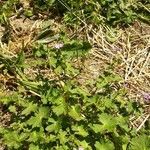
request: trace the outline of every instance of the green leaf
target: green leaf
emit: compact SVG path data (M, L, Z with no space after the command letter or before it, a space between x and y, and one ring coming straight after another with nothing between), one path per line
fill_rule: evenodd
M58 116L63 115L61 114L66 114L66 109L63 104L61 104L57 106L53 106L53 112Z
M116 118L117 124L123 129L127 132L131 131L130 130L130 128L128 126L129 122L129 118L128 117L124 117L120 115L119 114Z
M78 94L79 96L79 94L83 96L85 99L88 95L89 97L89 91L88 91L85 89L78 87L77 87L73 89L69 89L69 93L70 92L73 94Z
M78 121L85 119L84 118L81 114L80 110L80 106L78 105L74 106L71 106L69 113L69 117L70 116L74 119Z
M43 39L53 34L53 31L52 30L48 28L49 29L46 29L39 34L36 39L38 40Z
M99 90L100 89L104 87L108 84L108 82L101 78L99 78L98 80L97 78L96 86Z
M59 133L58 138L60 139L60 143L64 145L67 141L68 142L69 139L67 137L67 132L60 130Z
M99 115L99 121L102 123L98 124L94 124L89 126L93 129L95 133L107 131L112 132L114 132L115 129L117 124L116 119L117 118L115 118L111 115L105 114L107 113L101 113L103 114Z
M47 107L41 107L40 106L39 111L36 115L38 115L39 119L47 118L49 115L49 108Z
M25 59L25 55L23 49L18 55L16 62L17 65L23 67Z
M96 141L95 146L96 150L114 150L115 149L113 143L109 141L105 142L104 141L100 143L101 142Z
M146 135L141 135L139 136L138 136L132 139L131 142L131 150L149 150L150 148L150 136Z
M11 105L12 106L8 106L10 107L8 108L10 112L15 113L17 113L16 108L15 106Z
M102 125L98 124L92 124L94 125L89 125L92 130L96 133L99 133L103 131L104 129Z
M39 146L38 145L30 144L29 146L29 150L40 150Z
M66 101L65 100L63 96L59 96L61 97L56 98L54 102L56 105L53 105L52 109L54 113L58 116L64 114L66 114L68 110Z
M40 107L38 113L37 111L36 115L31 117L27 122L27 124L32 125L33 129L35 127L40 127L42 123L42 119L45 118L47 118L49 113L49 111L48 107Z
M35 131L34 131L30 133L30 136L28 140L30 142L37 142L39 138L39 133Z
M56 58L52 57L50 57L49 60L49 65L50 65L55 68L56 68L57 60Z
M66 74L71 75L69 76L74 76L78 74L79 74L79 70L74 68L70 62L66 62L65 65L66 63Z
M59 39L60 35L59 37L59 34L56 34L56 35L44 38L45 39L41 39L37 41L39 44L47 44Z
M22 115L26 115L26 116L30 114L31 112L35 112L37 109L37 104L34 104L31 102L27 104L26 108L22 111Z
M91 47L90 43L77 40L71 40L73 41L69 41L67 44L66 42L63 48L62 47L62 52L63 56L65 56L70 59L71 58L75 57L76 55L76 57L80 56L84 56L91 48Z
M85 130L83 125L80 126L77 125L73 126L72 125L72 130L76 132L74 134L80 135L84 137L88 136L88 132Z
M60 127L59 123L56 122L46 127L46 131L50 132L54 132L57 133L59 131Z
M109 131L113 131L115 128L117 124L116 119L116 118L111 115L105 113L101 113L103 114L99 115L99 120L102 124L102 128L105 130Z
M30 9L26 10L25 10L24 14L26 17L30 17L34 15L33 14L32 10L28 10Z
M63 73L64 71L62 67L60 66L59 66L54 70L57 75L59 75Z
M84 140L80 142L80 148L85 149L89 149L90 150L90 147L88 143Z
M19 137L20 141L24 141L28 138L29 134L24 132L23 131L20 135L19 133Z
M41 118L38 117L40 116L32 116L27 122L27 124L32 126L33 128L36 127L40 127L42 122Z
M48 121L48 122L52 124L48 125L45 129L47 130L45 131L53 132L57 133L60 129L61 125L60 127L61 123L62 122L58 119L56 122L53 118L49 118Z

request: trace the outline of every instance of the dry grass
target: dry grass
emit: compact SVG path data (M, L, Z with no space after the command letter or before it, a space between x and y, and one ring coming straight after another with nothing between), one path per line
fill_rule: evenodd
M150 81L149 83L150 77L150 54L149 50L150 44L150 27L147 25L142 23L136 22L134 25L129 27L124 30L122 29L114 30L107 27L100 26L95 29L91 26L87 26L85 22L85 27L78 29L81 31L76 33L71 32L71 39L73 36L82 36L78 38L85 38L82 33L79 35L79 33L83 32L88 40L93 46L93 47L90 53L89 59L85 60L84 64L85 68L83 71L83 78L80 80L86 80L98 77L100 73L106 66L115 61L116 67L114 71L121 75L124 79L124 82L129 89L131 98L138 100L140 100L144 92L150 92ZM25 20L21 18L19 19L10 19L10 24L12 28L11 33L11 39L7 45L1 42L0 49L1 53L6 54L9 56L15 56L18 51L25 47L26 51L30 51L30 49L35 40L36 35L38 34L41 28L42 20L35 21L27 19ZM60 25L52 20L55 32L60 32ZM112 40L115 42L110 42ZM31 69L29 69L31 74ZM49 45L51 46L55 44Z
M114 72L120 75L125 80L121 84L121 86L125 86L128 90L128 95L130 99L141 103L145 103L144 93L150 94L150 26L146 24L140 22L136 22L131 26L127 28L115 30L110 28L106 26L101 25L94 29L93 27L86 24L84 21L84 26L81 28L79 33L83 32L86 37L93 47L92 48L89 59L85 60L84 69L79 79L82 83L86 83L86 81L97 78L106 67L113 63L115 64ZM132 126L136 128L137 132L143 127L145 123L150 117L150 107L149 102L145 104L145 110L143 114L137 118L137 117L133 116L130 121ZM83 38L81 34L79 38Z
M150 38L150 28L149 26L142 23L136 22L134 25L129 27L124 30L120 29L119 29L116 34L115 31L111 31L111 29L101 26L96 29L96 31L92 32L88 30L86 31L88 39L93 46L91 53L96 59L97 64L103 62L103 65L112 63L112 62L116 63L116 66L114 71L121 75L124 79L124 83L129 87L130 95L133 98L139 100L143 93L146 92L150 92ZM113 38L114 42L108 42L109 38ZM101 64L95 68L99 67L100 70L102 68ZM111 37L107 37L109 32L109 36L111 32Z
M116 32L107 27L100 26L96 30L90 29L92 30L86 30L87 36L90 43L92 43L93 47L91 54L93 57L93 59L90 59L91 63L94 62L100 65L94 65L92 69L91 69L92 74L93 72L92 70L99 70L99 73L104 68L102 67L106 65L114 62L115 64L114 72L115 72L121 76L122 76L124 80L121 84L122 86L126 86L128 90L128 94L131 100L134 100L141 103L145 103L144 94L145 93L149 93L150 95L150 26L147 25L139 22L135 22L135 24L123 30L119 29L116 34ZM143 114L137 118L137 117L133 116L130 121L132 126L136 128L137 132L143 127L145 123L150 117L150 107L149 103L145 105L145 110ZM115 42L107 42L109 41L111 37L114 41ZM89 68L91 67L88 64ZM108 35L109 32L109 37ZM98 72L97 75L98 77Z

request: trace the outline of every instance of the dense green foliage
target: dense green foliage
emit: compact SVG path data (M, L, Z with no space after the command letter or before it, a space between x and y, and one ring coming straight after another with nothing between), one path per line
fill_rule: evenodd
M43 45L36 46L33 50L32 56L38 63L32 63L29 61L25 65L25 60L28 60L23 52L19 53L17 58L8 59L3 56L0 57L0 65L3 73L14 73L17 79L16 80L18 86L10 94L1 96L0 100L4 110L11 113L11 121L9 127L0 127L0 134L3 142L7 147L9 149L47 150L51 149L68 150L76 148L83 148L88 150L92 149L101 150L148 150L150 147L150 140L148 137L148 133L144 128L139 136L130 124L129 119L131 115L138 115L142 113L142 105L127 100L125 88L121 88L118 83L122 79L114 74L111 68L109 68L103 72L95 82L89 81L84 87L75 79L83 68L73 64L75 58L80 59L82 56L84 59L86 53L90 47L89 43L74 40L72 41L67 41L62 48L48 48ZM35 67L51 69L55 76L54 78L50 79L41 75L39 70L34 80L29 77L29 75L24 75L24 70L32 65Z

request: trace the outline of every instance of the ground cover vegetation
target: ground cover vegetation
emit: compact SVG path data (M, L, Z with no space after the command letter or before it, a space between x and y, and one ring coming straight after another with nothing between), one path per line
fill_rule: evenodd
M149 68L150 61L149 44L150 38L149 33L150 13L150 4L149 0L84 0L25 0L1 0L0 3L0 103L0 149L17 150L79 150L150 150L150 123L149 119L150 115L150 87L149 83L150 79Z

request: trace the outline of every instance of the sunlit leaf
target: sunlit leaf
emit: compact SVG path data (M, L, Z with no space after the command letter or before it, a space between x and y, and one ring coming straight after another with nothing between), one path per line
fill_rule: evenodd
M74 125L76 126L72 126L72 130L75 131L75 134L80 135L84 137L88 136L88 132L85 130L83 126L82 126Z
M38 117L40 116L32 116L27 122L27 124L32 126L33 128L36 127L40 127L42 122L42 120Z
M69 113L69 117L70 116L74 119L78 121L85 119L84 118L81 114L80 110L80 106L78 105L74 106L71 106Z
M37 104L33 104L32 102L30 103L28 103L28 104L24 110L22 111L22 115L28 115L32 112L35 112L37 109Z
M104 142L100 142L96 141L95 146L96 150L114 150L115 148L113 144L114 143L112 143L109 141Z

